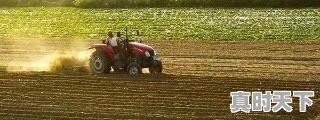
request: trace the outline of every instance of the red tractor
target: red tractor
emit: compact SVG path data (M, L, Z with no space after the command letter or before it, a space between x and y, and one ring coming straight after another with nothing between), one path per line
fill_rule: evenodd
M128 39L127 30L126 31L126 38L123 40L119 42L119 48L120 50L116 56L116 54L112 46L107 44L95 44L90 47L90 49L95 49L95 50L92 54L90 60L90 66L92 73L97 74L99 74L110 73L112 68L115 72L127 72L132 76L136 76L142 73L142 69L145 68L149 68L149 72L152 74L158 74L162 73L163 69L162 63L157 55L155 50L151 47L145 44L141 44L141 40L137 42L138 41L130 40ZM139 31L137 31L137 35L139 35Z

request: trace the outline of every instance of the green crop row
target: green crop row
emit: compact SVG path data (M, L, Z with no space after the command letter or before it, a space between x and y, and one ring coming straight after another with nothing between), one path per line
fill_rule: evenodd
M0 38L27 37L60 37L92 38L100 38L104 37L107 31L122 31L127 27L131 30L135 30L139 29L145 38L164 39L188 39L211 40L318 40L320 37L320 9L260 9L256 8L248 9L174 9L163 8L151 9L92 9L62 8L60 7L54 8L33 7L35 8L4 8L0 9Z
M133 8L142 7L320 7L320 0L0 0L0 6L74 6L84 8L106 8L104 7L113 8L129 8L135 7Z
M320 1L318 0L74 0L74 5L78 7L89 8L106 8L104 7L113 8L118 8L139 7L319 7L320 5Z

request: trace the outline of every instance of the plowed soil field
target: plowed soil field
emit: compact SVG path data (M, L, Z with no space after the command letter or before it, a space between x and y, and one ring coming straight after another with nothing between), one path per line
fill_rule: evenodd
M11 40L2 40L0 46L1 71L0 76L0 118L5 119L90 119L205 119L315 119L320 115L320 42L314 41L233 41L194 41L190 40L180 41L144 41L154 47L162 58L165 70L163 75L155 76L144 74L134 80L125 74L111 74L98 76L83 72L60 73L29 71L7 71L8 66L16 66L20 63L35 61L45 55L57 51L77 50L98 41L89 40L83 44L76 40L48 40L41 42L34 40L24 40L12 42ZM298 99L293 99L293 112L289 113L282 111L275 113L268 113L256 112L231 114L229 106L231 102L230 92L239 91L269 91L286 90L290 91L301 90L315 91L315 97L312 98L314 103L305 114L299 112Z

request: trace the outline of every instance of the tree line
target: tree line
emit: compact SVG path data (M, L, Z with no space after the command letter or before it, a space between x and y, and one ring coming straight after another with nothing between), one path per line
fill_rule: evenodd
M40 6L74 6L74 0L0 0L0 6L3 7L31 7L35 6L33 7Z
M70 6L84 8L131 8L154 7L320 7L320 0L0 0L0 7L17 7L40 6Z

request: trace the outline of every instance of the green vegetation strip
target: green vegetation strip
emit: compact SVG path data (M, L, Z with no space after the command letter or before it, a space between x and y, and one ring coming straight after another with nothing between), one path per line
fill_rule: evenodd
M156 8L146 9L84 9L64 7L53 7L49 8L43 7L30 7L26 8L0 8L0 38L32 37L59 37L64 38L68 37L79 38L100 38L104 36L106 32L110 30L117 31L122 31L126 26L130 29L140 29L145 38L164 39L188 39L211 40L318 40L320 35L320 9L316 8L300 9L251 8L243 9L224 9L220 8L196 9L187 8L183 9Z

